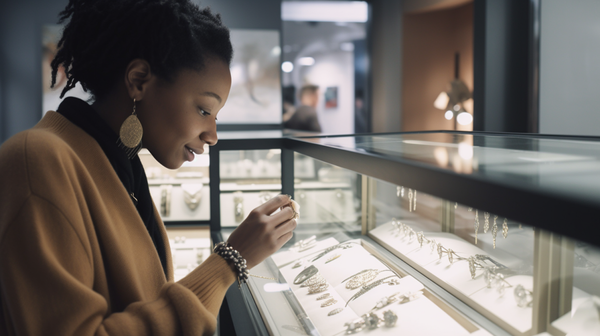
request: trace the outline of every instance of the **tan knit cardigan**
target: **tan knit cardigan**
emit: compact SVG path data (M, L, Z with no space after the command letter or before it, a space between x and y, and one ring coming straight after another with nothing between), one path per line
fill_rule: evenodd
M0 149L0 335L211 335L215 331L217 314L227 289L236 280L233 271L221 257L213 255L180 282L173 282L172 259L163 223L156 214L167 252L167 279L152 241L130 197L98 143L86 133L56 112L48 112L34 128L20 133L6 141Z

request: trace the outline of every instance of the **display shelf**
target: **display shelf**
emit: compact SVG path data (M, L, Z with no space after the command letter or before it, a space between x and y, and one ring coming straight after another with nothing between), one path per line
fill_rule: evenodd
M210 219L216 231L232 222L238 223L244 218L234 219L233 191L244 191L244 214L260 203L258 193L263 191L289 193L301 206L297 231L302 235L315 235L319 245L298 255L291 246L301 238L295 238L270 260L271 266L259 268L278 280L276 284L264 279L250 279L250 287L260 320L271 335L289 335L303 333L314 335L342 334L348 318L358 319L379 296L390 295L395 286L375 287L370 294L351 302L341 313L327 317L323 312L348 300L354 292L341 283L343 279L370 265L389 268L406 283L414 281L422 287L423 297L392 308L406 320L389 329L362 330L363 334L408 334L506 335L529 336L546 333L561 336L574 332L593 331L600 317L593 314L593 296L600 296L600 241L589 233L589 222L579 218L596 218L600 212L600 197L597 192L600 173L600 139L591 137L561 137L538 135L467 132L416 132L312 137L267 137L222 139L211 153L211 162L219 162L219 153L238 151L266 150L279 155L279 161L269 163L268 167L280 167L279 180L274 183L265 178L276 174L268 168L262 180L254 173L232 178L223 176L220 190L211 190L211 200L220 213ZM292 284L297 272L308 265L311 252L348 240L339 238L337 234L347 234L360 243L362 249L346 249L337 258L312 261L322 272L332 296L338 301L330 307L322 307L305 288ZM413 230L412 238L399 231L392 218ZM443 247L441 258L436 246L431 250L433 240ZM379 273L365 285L372 284L385 276ZM442 324L427 323L432 314ZM423 245L417 240L417 232L427 239ZM218 167L211 167L211 176L218 176ZM517 287L521 296L517 302L514 294ZM270 293L265 288L280 288Z
M327 336L347 333L347 323L358 320L373 309L382 298L401 293L413 293L414 297L401 303L395 301L377 312L390 310L400 318L394 327L381 327L367 332L372 335L395 335L407 333L457 335L490 335L471 323L465 323L456 313L448 314L451 309L433 295L418 281L410 275L398 274L367 249L361 239L347 240L342 241L350 248L334 250L316 260L312 259L328 248L340 244L339 236L319 239L313 248L300 253L292 248L277 253L256 268L261 278L251 278L249 286L256 298L265 304L261 308L261 314L273 322L269 328L273 334L290 335L295 332ZM373 278L371 282L393 278L399 280L391 285L384 284L376 287L355 299L350 300L361 288L349 289L343 281L364 269L376 269L382 271ZM310 295L308 288L294 282L298 274L310 265L316 267L328 285L327 290ZM338 302L322 308L323 301L316 298L328 292L329 298ZM280 286L265 279L274 276L279 279ZM328 315L331 311L338 308L343 310L336 315ZM338 259L329 259L337 253L342 254ZM431 319L435 319L435 324L430 323ZM291 309L297 305L297 310Z

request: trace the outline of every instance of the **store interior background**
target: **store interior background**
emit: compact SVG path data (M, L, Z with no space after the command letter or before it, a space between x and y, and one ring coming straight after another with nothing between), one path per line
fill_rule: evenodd
M374 132L438 130L453 130L455 122L444 119L444 112L433 107L433 101L454 77L454 53L460 53L460 77L474 94L474 123L458 129L509 132L537 132L549 134L600 135L600 16L600 2L596 0L372 0L367 50L370 58L368 121L368 130ZM66 6L67 0L22 0L0 2L0 141L33 126L39 120L42 103L41 72L41 26L56 24L57 14ZM281 12L282 0L204 0L195 2L209 6L221 14L226 25L234 29L264 29L285 31L289 24L282 21ZM532 44L528 37L530 7L540 5L540 25L532 28L539 29L539 67L532 67L531 60L537 56L529 49ZM324 126L324 133L351 133L355 122L331 113L320 117L325 125L338 125L340 129ZM339 83L329 83L340 86L340 109L344 109L342 86L349 80L342 78ZM291 30L301 35L312 26ZM336 53L329 53L330 62L336 63ZM282 86L289 79L282 75Z

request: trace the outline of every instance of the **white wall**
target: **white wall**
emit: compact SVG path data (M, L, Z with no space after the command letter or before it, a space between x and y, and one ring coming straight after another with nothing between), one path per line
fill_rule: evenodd
M319 120L323 133L348 134L354 133L354 73L353 52L348 52L339 51L318 55L311 55L315 60L315 65L308 67L301 68L300 74L302 82L313 84L319 86L320 97L317 108L317 112ZM327 87L338 87L338 108L325 108L325 102L324 95Z
M584 135L600 135L600 0L541 0L540 80L540 133Z

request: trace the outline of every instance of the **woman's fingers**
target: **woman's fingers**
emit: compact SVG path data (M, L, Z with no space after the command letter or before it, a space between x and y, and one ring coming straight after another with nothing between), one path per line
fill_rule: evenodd
M290 195L279 194L258 207L254 209L262 214L270 215L278 209L283 206L290 203L291 199Z
M278 240L280 248L282 246L290 240L293 236L293 231L291 231L281 236Z
M274 231L274 237L277 237L278 240L281 240L282 237L289 233L292 233L294 229L295 229L297 225L297 221L295 219L291 219L287 221L278 226Z
M294 210L289 207L285 207L280 211L270 216L271 218L270 220L277 224L275 224L274 229L283 223L293 218L294 214Z

